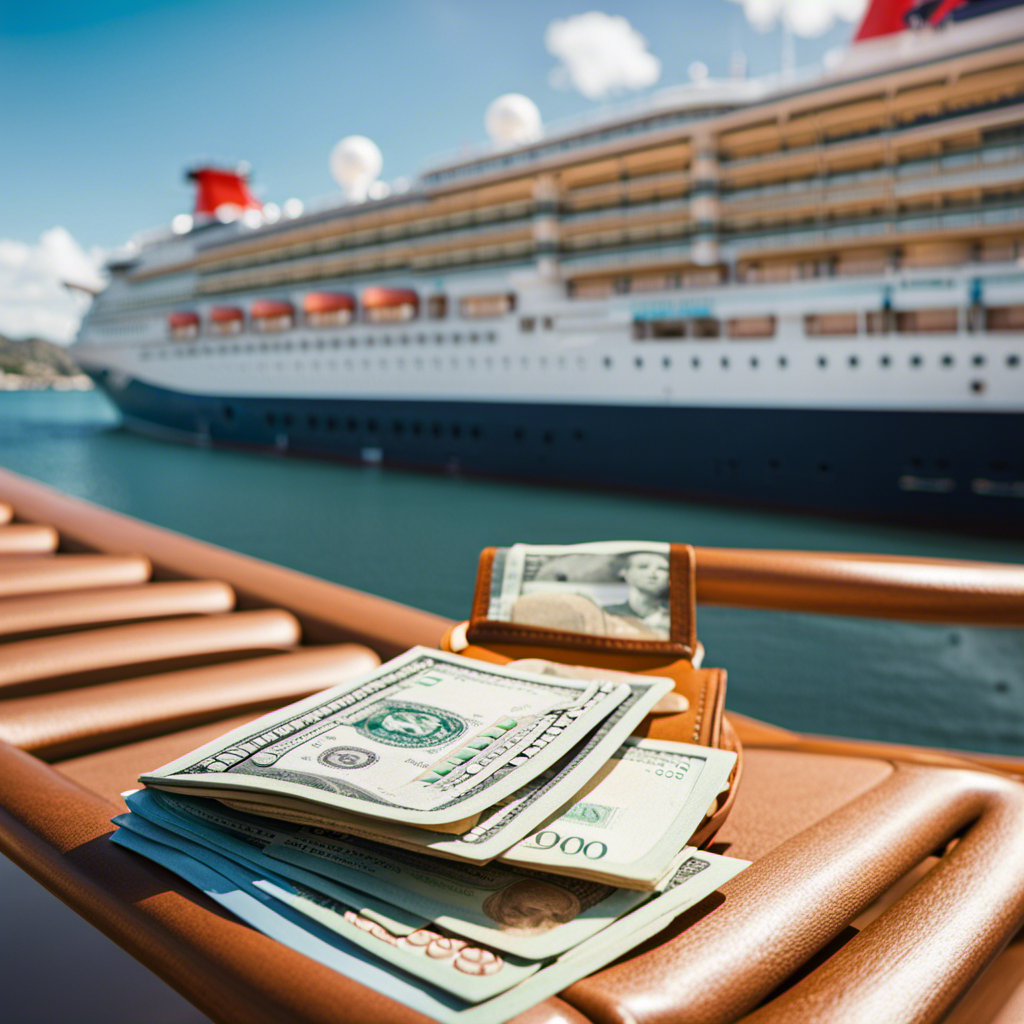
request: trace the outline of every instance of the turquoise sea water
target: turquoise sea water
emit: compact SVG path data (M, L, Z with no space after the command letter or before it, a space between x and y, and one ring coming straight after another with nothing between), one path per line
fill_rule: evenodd
M117 415L100 393L0 393L0 465L91 501L220 545L449 616L466 617L471 599L477 555L483 546L521 540L552 543L615 538L665 539L712 546L840 550L954 557L1024 563L1024 541L985 538L656 499L417 474L221 450L198 449L136 436L116 428ZM707 650L706 663L729 669L729 707L800 730L1011 753L1024 753L1024 631L889 623L863 619L706 608L699 612L699 632Z

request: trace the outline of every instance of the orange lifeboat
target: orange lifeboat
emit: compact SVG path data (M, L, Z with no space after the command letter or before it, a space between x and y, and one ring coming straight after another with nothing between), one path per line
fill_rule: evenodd
M250 308L250 316L254 330L264 333L286 330L293 326L295 317L295 308L290 302L283 300L261 299L255 301Z
M176 311L168 314L168 326L170 337L176 340L187 340L195 337L199 334L200 316L195 311Z
M244 326L245 314L241 308L225 306L215 306L210 311L208 317L214 332L219 335L227 335L240 333Z
M354 318L356 303L353 296L346 293L324 292L311 292L304 297L303 306L306 322L312 326L340 326L350 323Z
M417 316L419 307L419 296L414 290L382 287L371 287L364 290L361 297L361 303L366 320L370 322L398 322L410 320Z

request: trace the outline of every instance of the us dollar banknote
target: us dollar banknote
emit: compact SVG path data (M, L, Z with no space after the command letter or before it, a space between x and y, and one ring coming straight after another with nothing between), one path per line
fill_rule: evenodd
M623 541L558 546L518 544L496 550L491 575L491 589L487 618L577 633L650 640L669 640L671 628L669 593L669 544L653 542Z
M630 693L583 741L545 772L521 786L514 794L487 810L460 831L443 831L337 812L325 813L323 809L292 799L269 797L262 801L237 802L226 796L220 797L227 806L265 816L349 834L403 848L444 857L482 863L490 861L522 839L569 801L615 752L648 712L670 695L671 680L619 673Z
M605 680L581 681L534 675L418 647L360 678L272 712L140 778L146 785L207 795L224 794L241 801L282 798L325 809L415 825L442 825L466 821L503 800L548 769L586 737L630 695L629 686Z
M337 928L329 928L276 896L277 892L299 895L303 890L278 877L203 851L155 827L147 833L131 825L131 813L114 820L122 826L113 834L113 841L169 869L248 924L297 951L444 1024L502 1024L589 973L598 970L662 930L675 917L710 894L747 866L746 862L699 851L688 856L662 890L555 958L513 958L475 944L446 943L447 935L430 927L410 942L413 933L398 935L367 926L366 920L348 922L364 930L371 943L355 944ZM466 998L445 985L459 971L457 953L470 948L462 963L481 973L473 976L497 990L489 999L470 992ZM408 955L416 956L416 943L446 955L447 977L441 969L428 979L409 970ZM511 987L503 987L499 981L507 965L524 969ZM327 905L326 909L345 917L344 903Z
M558 874L567 874L622 887L650 890L656 888L707 813L709 806L726 785L737 756L732 752L669 741L630 738L560 813L499 857L502 862Z

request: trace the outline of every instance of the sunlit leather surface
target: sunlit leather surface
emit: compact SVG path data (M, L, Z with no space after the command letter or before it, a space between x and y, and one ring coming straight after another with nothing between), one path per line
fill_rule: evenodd
M360 672L415 643L436 644L447 623L438 618L204 545L85 505L0 471L0 849L214 1019L235 1022L371 1022L426 1019L284 948L235 920L172 876L108 842L110 819L138 775L261 713ZM521 1016L521 1022L846 1022L1018 1022L1024 1002L1024 944L1014 938L1024 918L1024 788L1010 776L943 752L803 736L738 716L733 720L746 748L744 775L731 816L716 837L714 849L755 860L753 866L638 950ZM1007 624L1023 619L1019 569L892 559L779 553L698 551L698 593L705 601L871 614ZM6 519L45 526L25 534L60 539L55 552L2 554ZM993 766L1021 772L1022 763L988 758Z

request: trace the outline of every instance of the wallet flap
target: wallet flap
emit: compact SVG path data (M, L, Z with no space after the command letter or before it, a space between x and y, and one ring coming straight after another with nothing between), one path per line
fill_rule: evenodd
M465 636L472 645L502 645L572 649L575 661L591 664L590 654L619 654L691 660L697 648L695 595L695 554L691 545L624 543L545 548L517 545L510 549L488 548L481 553L471 617ZM521 592L506 586L507 564L512 558L536 571ZM645 570L658 575L660 560L660 584L640 579ZM653 587L665 585L667 568L667 598L654 595ZM604 604L600 596L616 588L622 592ZM495 570L499 557L505 567L505 576Z

